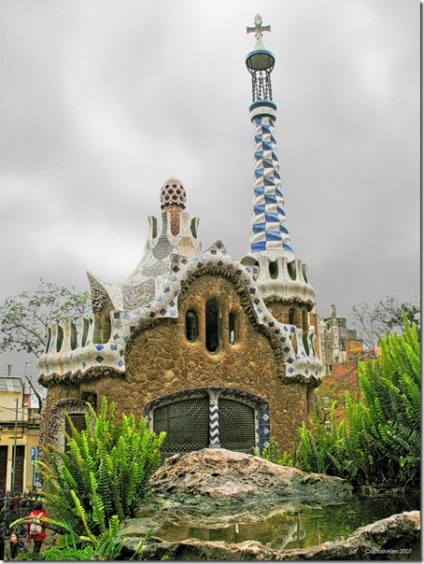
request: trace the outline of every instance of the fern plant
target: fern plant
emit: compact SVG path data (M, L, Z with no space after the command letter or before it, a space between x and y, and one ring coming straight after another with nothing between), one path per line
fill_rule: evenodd
M66 438L68 448L66 452L53 445L44 448L44 460L36 462L45 482L44 496L51 516L59 521L67 523L77 535L87 537L92 543L97 538L107 534L110 528L111 519L117 518L120 523L126 517L133 517L137 507L146 494L148 480L160 463L160 448L165 437L164 432L158 436L147 428L146 420L142 419L137 423L133 415L122 415L121 421L116 421L114 402L108 406L106 398L103 397L100 412L96 413L89 403L85 429L80 431L76 429L69 417L70 433Z
M41 560L57 561L72 560L80 561L95 560L115 560L121 555L122 549L122 543L115 540L120 528L120 523L116 515L110 519L108 530L99 537L79 535L77 535L72 527L68 523L56 520L46 517L40 519L45 526L60 534L56 540L54 546L44 550L41 554ZM23 523L27 523L31 521L27 516L14 521L10 527Z
M335 416L335 404L331 406L329 428L319 425L311 430L304 423L299 432L299 442L293 457L298 467L306 471L321 472L339 476L348 480L358 487L371 486L379 489L404 488L413 487L419 484L420 474L421 436L420 341L417 327L404 317L404 335L388 334L380 340L381 355L376 361L359 363L359 383L363 400L353 402L349 393L345 393L346 422L339 423ZM275 462L279 458L274 454ZM275 444L272 451L277 451Z

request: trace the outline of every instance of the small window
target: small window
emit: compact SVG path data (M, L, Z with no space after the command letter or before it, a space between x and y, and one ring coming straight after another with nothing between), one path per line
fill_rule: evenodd
M219 309L217 301L218 300L212 299L206 303L206 347L209 352L214 353L218 351L219 345Z
M61 326L59 325L57 329L57 333L56 350L58 352L60 352L63 342L63 330Z
M75 427L77 431L81 432L81 431L86 429L86 422L84 413L73 413L65 415L65 432L67 435L72 436L72 431L70 421L71 421L73 426ZM69 451L68 441L65 439L66 443L65 444L65 452Z
M269 272L271 279L277 279L278 277L278 265L277 261L270 260L269 265Z
M287 263L287 267L289 274L289 275L292 280L296 280L297 274L296 269L296 265L294 261Z
M237 314L234 312L230 312L229 315L229 340L230 344L234 344L236 342L237 336Z
M186 323L186 337L188 341L193 342L197 340L198 336L198 316L196 312L192 310L188 310L185 317Z
M292 307L289 311L289 324L295 325L295 311Z
M93 392L83 392L82 395L82 401L87 402L85 403L90 403L94 410L97 410L97 394Z
M71 350L75 350L77 346L77 335L76 328L74 323L71 323L71 342L70 344Z
M309 329L309 325L308 314L306 310L302 310L302 327L304 332L306 333L308 330Z

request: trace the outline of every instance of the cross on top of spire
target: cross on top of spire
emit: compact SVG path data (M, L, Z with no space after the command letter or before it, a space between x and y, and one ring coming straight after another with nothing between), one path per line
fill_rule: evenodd
M262 39L263 33L261 32L267 31L271 31L271 25L262 26L262 17L258 13L254 19L255 27L246 27L247 33L255 33L256 40L256 44L255 49L263 49L264 47Z

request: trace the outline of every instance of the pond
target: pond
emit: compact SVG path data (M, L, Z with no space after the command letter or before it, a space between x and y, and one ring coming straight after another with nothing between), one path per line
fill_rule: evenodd
M184 517L180 520L174 516L154 532L154 536L167 541L180 541L191 538L207 541L224 541L232 543L239 543L249 540L255 540L272 549L282 549L305 548L325 542L346 539L358 528L397 513L419 509L420 499L406 499L402 497L361 497L355 496L345 502L338 502L329 505L311 504L284 507L263 519L253 520L251 518L245 521L237 514L233 520L229 514L224 527L218 518L218 524L213 522L200 526L193 526L194 515L190 515L189 523Z

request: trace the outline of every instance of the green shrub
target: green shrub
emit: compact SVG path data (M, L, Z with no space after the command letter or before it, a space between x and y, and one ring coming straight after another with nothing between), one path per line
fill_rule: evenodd
M345 396L346 422L338 422L335 416L335 402L331 408L328 428L321 424L311 431L304 423L299 432L299 443L293 456L294 464L304 471L326 473L347 479L359 488L369 485L380 490L398 488L406 489L418 486L420 478L420 439L421 417L420 382L420 341L417 327L404 317L404 335L388 334L380 340L381 356L372 362L359 363L359 382L363 400L353 402L347 391ZM286 452L281 460L289 460Z
M45 483L44 495L51 517L66 524L79 536L83 535L93 542L99 537L107 535L113 515L121 522L125 518L134 516L137 508L147 491L147 482L160 463L160 448L165 437L164 432L158 436L147 429L147 422L142 418L137 425L134 415L123 415L120 422L115 421L115 405L112 401L108 409L107 398L103 398L99 414L88 404L89 412L86 416L86 429L78 431L68 417L71 432L66 438L68 447L65 452L51 444L43 449L44 460L37 462Z

